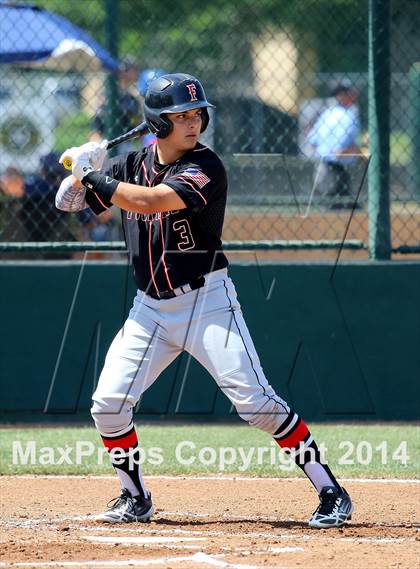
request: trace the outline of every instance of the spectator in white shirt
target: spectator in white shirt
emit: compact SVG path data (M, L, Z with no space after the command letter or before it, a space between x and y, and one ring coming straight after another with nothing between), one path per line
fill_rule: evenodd
M355 161L360 153L358 142L360 131L359 116L357 106L358 93L351 82L343 79L330 94L336 98L335 104L322 112L308 134L308 141L313 149L314 155L319 161L315 174L314 187L316 193L327 197L332 208L351 207L351 181L348 167Z

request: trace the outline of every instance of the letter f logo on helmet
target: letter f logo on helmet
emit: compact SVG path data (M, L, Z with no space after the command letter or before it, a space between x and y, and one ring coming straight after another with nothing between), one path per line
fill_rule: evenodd
M193 83L189 84L186 85L186 86L189 92L191 98L191 102L199 100L197 98L197 92L196 85Z

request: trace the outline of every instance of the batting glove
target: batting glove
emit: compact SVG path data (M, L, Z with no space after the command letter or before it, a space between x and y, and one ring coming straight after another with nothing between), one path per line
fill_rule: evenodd
M66 168L71 169L73 161L82 154L87 155L90 164L94 170L100 170L106 157L108 140L104 140L100 143L96 142L89 142L79 147L73 147L64 151L59 160Z
M73 147L66 150L61 156L59 160L60 163L63 163L64 159L71 159L72 174L80 181L90 172L95 171L90 161L90 155L79 147Z
M102 167L106 157L107 153L107 149L108 141L104 140L99 143L97 142L90 142L86 143L79 148L85 152L89 155L89 159L92 166L95 170L100 170Z

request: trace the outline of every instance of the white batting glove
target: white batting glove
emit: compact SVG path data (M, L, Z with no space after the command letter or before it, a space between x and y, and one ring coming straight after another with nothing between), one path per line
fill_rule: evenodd
M90 172L95 170L90 162L90 158L89 153L85 152L81 147L73 147L66 150L61 156L59 160L60 163L63 163L64 159L71 159L72 174L80 181Z
M74 160L82 154L86 154L91 165L94 170L100 170L106 157L108 140L104 140L100 143L96 142L89 142L79 147L73 147L68 149L63 152L59 160L60 163L64 165L68 169L72 169L72 164Z
M91 141L91 142L86 143L79 148L85 152L89 155L89 159L92 166L95 170L100 170L105 160L107 153L107 147L108 141L104 140L99 143Z

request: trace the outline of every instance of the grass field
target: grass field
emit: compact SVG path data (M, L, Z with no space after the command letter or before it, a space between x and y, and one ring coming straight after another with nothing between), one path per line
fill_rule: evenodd
M301 475L300 471L269 436L246 425L239 426L189 425L184 426L136 425L143 454L143 472L148 475L237 474L243 476L286 477ZM339 477L406 478L417 478L420 470L420 430L418 426L397 424L377 425L313 425L311 429L319 445L326 446L325 457ZM112 469L98 435L93 427L57 427L0 428L0 474L112 474Z

